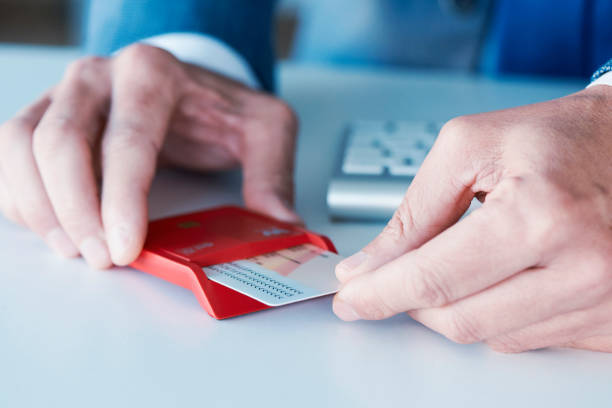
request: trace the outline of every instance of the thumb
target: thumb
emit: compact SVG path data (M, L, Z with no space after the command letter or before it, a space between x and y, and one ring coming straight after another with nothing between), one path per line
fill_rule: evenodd
M382 232L359 252L347 258L336 266L336 276L341 282L345 282L357 276L378 268L403 254L420 246L458 221L469 207L474 195L472 188L475 178L475 167L468 159L466 153L468 141L458 137L466 129L459 129L453 124L458 120L452 120L445 125L434 145L408 189L402 202Z

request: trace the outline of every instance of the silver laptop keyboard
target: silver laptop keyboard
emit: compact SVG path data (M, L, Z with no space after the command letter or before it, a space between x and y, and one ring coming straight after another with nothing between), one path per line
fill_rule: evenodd
M335 218L386 220L391 216L401 201L406 190L433 144L442 124L434 122L412 121L358 121L348 125L345 130L334 173L328 188L327 201L330 215Z
M439 131L439 124L431 122L356 122L349 127L342 163L342 170L345 174L354 175L382 175L386 173L392 176L414 176L432 146Z

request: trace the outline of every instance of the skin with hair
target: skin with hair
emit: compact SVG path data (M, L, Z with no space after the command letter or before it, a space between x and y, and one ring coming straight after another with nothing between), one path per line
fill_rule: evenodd
M358 253L338 265L336 275L344 284L334 300L334 312L343 320L382 319L405 312L418 321L458 343L486 342L493 349L505 352L516 352L552 346L565 346L612 352L612 87L599 85L560 99L511 109L456 118L446 124L392 219L379 236ZM483 206L460 220L473 198L481 199Z
M82 255L94 268L107 268L113 264L126 265L135 259L143 247L147 224L147 195L158 165L165 165L204 171L224 170L240 166L243 172L243 195L247 207L289 222L300 222L293 210L293 162L297 120L292 110L283 102L271 95L253 90L231 80L198 67L180 62L163 50L143 44L134 44L110 59L89 57L76 61L69 67L60 83L34 103L0 126L0 208L7 217L39 234L56 251L67 257Z

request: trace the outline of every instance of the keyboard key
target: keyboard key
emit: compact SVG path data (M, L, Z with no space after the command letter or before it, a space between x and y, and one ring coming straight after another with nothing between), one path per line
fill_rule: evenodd
M381 156L381 149L367 146L368 147L356 146L351 146L346 150L345 157L349 157L357 159L367 159L379 157Z
M397 123L393 121L387 121L389 122L385 122L384 127L385 132L389 134L389 133L393 133L397 131Z
M434 142L440 126L436 122L417 121L413 122L391 121L364 121L354 123L350 128L342 164L342 172L353 175L383 175L388 168L389 174L397 176L410 176L415 174Z
M409 157L406 157L401 160L401 163L406 166L414 166L414 164L415 164L413 159Z
M396 132L392 133L387 133L383 134L380 136L382 140L387 141L399 141L410 140L413 133L405 133Z
M388 158L384 157L378 149L373 152L368 153L360 152L355 152L353 149L347 153L344 159L342 168L345 173L352 174L382 174L385 166L388 162Z
M434 136L437 136L441 129L444 123L430 122L428 122L426 126L426 131Z
M410 135L415 134L427 132L427 122L417 121L413 122L397 122L397 133Z
M342 168L343 172L347 174L360 175L381 175L384 171L384 165L380 164L373 163L353 162L345 162Z
M385 126L386 122L380 121L356 121L351 125L351 129L354 133L360 131L372 133L373 132L385 132Z
M397 148L393 149L393 157L400 159L408 158L412 159L414 163L419 163L423 161L427 153L427 150L413 148L412 146L407 148Z
M389 173L395 176L414 176L417 172L419 168L418 163L414 163L411 159L407 158L393 162L388 165Z
M370 135L359 136L355 135L351 135L351 136L348 141L347 147L355 146L360 147L371 147L373 143L379 140L377 137Z
M416 142L413 140L406 140L404 141L386 142L385 145L387 148L396 151L403 151L419 149L416 146Z
M420 150L427 150L431 149L433 140L419 139L417 139L414 144L414 147Z

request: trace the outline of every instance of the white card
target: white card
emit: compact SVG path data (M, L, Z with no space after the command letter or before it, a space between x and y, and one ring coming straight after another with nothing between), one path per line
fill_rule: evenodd
M335 276L335 267L343 258L338 255L309 244L305 244L246 259L202 268L209 279L255 299L269 306L279 306L334 293L339 290L339 283Z

